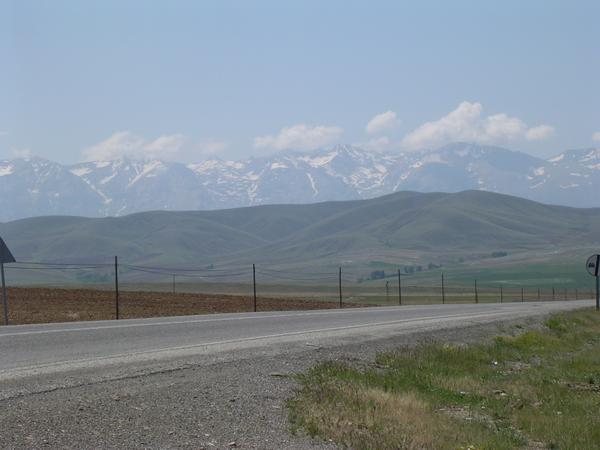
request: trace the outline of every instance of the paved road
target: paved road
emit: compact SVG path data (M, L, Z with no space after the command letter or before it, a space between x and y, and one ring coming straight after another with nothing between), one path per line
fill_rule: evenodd
M333 310L227 314L165 318L11 326L0 327L0 380L67 370L155 360L248 346L259 346L361 334L374 335L382 330L425 329L432 325L465 323L527 317L555 311L593 305L591 299L567 302L407 306Z
M448 342L477 342L500 332L496 322L502 322L509 333L516 322L527 328L528 317L541 316L554 311L594 305L591 301L512 304L412 306L324 311L254 313L97 322L0 327L0 448L73 448L232 448L260 449L331 450L334 446L301 434L290 435L286 401L293 396L297 386L295 378L286 375L304 372L320 361L333 360L355 364L370 364L377 353L432 339Z

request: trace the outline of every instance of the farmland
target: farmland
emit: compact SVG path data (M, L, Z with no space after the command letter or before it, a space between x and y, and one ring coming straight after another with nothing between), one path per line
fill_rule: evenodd
M107 290L93 289L29 288L8 288L10 324L24 324L92 320L109 320L115 318L115 293ZM120 318L139 318L218 313L247 312L253 310L253 300L251 296L238 295L175 293L138 291L120 292ZM257 311L320 309L328 309L337 307L336 302L314 301L290 298L260 297L257 301Z

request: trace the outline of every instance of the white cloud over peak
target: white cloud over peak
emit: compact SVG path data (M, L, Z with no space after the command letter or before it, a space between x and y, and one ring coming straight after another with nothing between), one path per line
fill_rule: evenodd
M535 141L544 140L549 138L553 136L555 131L553 127L546 125L541 125L528 129L525 136L528 141Z
M483 109L481 103L464 101L458 107L445 116L435 121L428 122L420 126L404 137L402 142L403 146L409 149L416 149L436 147L452 142L460 141L475 142L483 144L496 144L523 139L532 141L546 139L553 134L554 129L546 124L530 128L521 119L501 113L485 117L482 113Z
M368 122L366 126L366 130L368 134L376 134L388 130L392 129L398 126L399 124L396 113L390 110L375 116Z
M374 138L366 142L357 143L356 145L367 150L371 151L380 152L392 149L394 147L394 143L390 139L389 137L385 136Z
M212 156L223 152L228 148L228 144L226 142L212 139L206 139L201 141L197 144L197 148L202 155Z
M153 140L149 141L129 131L122 131L113 134L109 138L83 150L84 160L93 161L111 160L126 157L136 159L162 159L171 160L176 159L181 156L182 150L187 138L181 134L163 135Z
M600 142L600 131L596 132L595 131L592 135L592 140L596 142Z
M22 158L27 159L32 157L33 155L31 149L27 148L16 148L18 149L13 149L12 152L15 158Z
M275 135L267 135L254 138L254 148L265 148L277 150L293 149L294 150L314 150L318 148L332 144L340 137L343 132L342 128L334 126L312 126L304 124L297 124L292 126L283 128Z

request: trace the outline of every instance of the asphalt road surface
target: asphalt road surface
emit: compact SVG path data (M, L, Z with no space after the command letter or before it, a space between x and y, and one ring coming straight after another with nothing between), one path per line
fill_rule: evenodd
M63 449L112 448L257 449L332 450L336 445L300 433L291 435L286 401L292 397L298 384L292 374L304 372L320 361L331 360L352 364L370 364L377 353L433 340L451 343L483 342L500 333L521 332L529 327L538 327L547 313L593 305L592 301L530 303L410 306L311 311L228 314L165 318L0 327L0 448L23 449L38 448Z
M519 318L592 305L592 300L565 302L516 303L494 304L461 304L360 308L334 310L223 314L164 318L10 326L0 327L0 381L74 369L99 369L108 365L131 364L195 355L205 352L217 352L248 347L271 346L310 339L329 339L352 335L374 336L384 330L389 331L430 327L437 324L456 324Z

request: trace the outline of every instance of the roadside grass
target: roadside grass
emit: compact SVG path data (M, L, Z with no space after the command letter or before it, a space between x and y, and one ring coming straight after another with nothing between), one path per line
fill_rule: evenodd
M288 403L293 432L303 429L311 435L332 440L340 445L358 449L508 449L515 448L588 449L600 448L600 313L587 309L550 316L543 328L524 331L515 327L516 336L498 336L490 343L471 345L447 345L436 343L380 354L368 368L356 368L336 361L320 364L298 377L301 385L296 397Z

